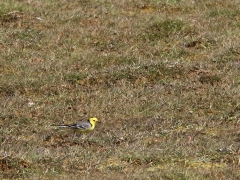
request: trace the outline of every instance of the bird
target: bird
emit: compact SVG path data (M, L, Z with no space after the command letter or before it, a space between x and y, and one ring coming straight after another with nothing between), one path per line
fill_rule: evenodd
M96 123L98 123L99 122L97 118L95 117L91 117L93 118L89 118L87 121L77 122L70 124L68 124L58 125L54 124L50 126L56 126L62 128L68 128L74 130L74 132L81 133L87 133L92 131L93 130L94 130Z

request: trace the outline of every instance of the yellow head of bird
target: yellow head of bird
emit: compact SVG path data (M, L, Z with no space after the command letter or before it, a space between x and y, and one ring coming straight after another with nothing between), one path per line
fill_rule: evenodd
M98 122L99 122L97 118L95 117L91 117L93 118L89 118L89 122L94 125Z

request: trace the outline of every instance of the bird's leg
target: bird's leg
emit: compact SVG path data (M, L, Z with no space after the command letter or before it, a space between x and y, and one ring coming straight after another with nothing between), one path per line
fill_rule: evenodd
M74 131L72 138L73 141L77 136L77 133Z

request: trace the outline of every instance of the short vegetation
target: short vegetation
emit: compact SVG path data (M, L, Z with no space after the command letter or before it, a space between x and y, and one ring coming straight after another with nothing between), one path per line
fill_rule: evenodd
M240 87L240 2L236 0L229 1L223 0L190 0L141 0L137 1L75 0L43 0L39 1L27 0L0 0L0 179L123 179L187 179L191 180L222 179L227 180L240 179ZM77 121L86 120L90 117L97 117L100 121L93 132L75 137L74 133L49 126L53 124L71 123Z

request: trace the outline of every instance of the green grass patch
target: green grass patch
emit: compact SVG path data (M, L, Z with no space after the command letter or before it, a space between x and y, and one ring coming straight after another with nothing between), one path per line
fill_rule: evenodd
M24 12L27 8L27 6L14 0L4 0L0 2L0 16L2 20L7 21L9 22L14 20L15 19L13 15L12 17L11 14L7 14L12 12L15 11Z
M176 19L169 19L162 21L153 23L148 29L147 27L146 35L144 38L148 41L155 41L164 40L167 38L171 39L171 37L178 36L182 33L187 26L183 21Z

